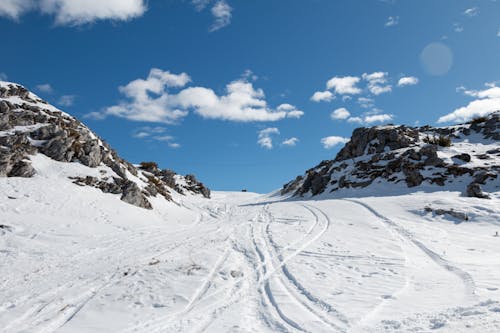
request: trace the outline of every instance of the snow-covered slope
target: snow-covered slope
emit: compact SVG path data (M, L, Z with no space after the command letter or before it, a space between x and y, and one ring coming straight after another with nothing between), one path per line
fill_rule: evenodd
M313 171L326 177L330 169L338 167L347 185L370 179L382 161L409 166L406 157L422 176L421 184L408 188L408 174L390 166L387 179L379 175L367 187L344 186L330 194L331 184L325 184L323 193L313 196L310 190L294 197L248 193L213 192L210 200L192 193L209 194L192 176L183 177L149 163L134 166L119 158L111 149L82 124L14 85L0 86L0 167L4 169L0 182L0 332L69 332L73 333L118 332L416 332L500 332L500 200L496 180L498 168L497 153L489 152L498 148L498 138L484 138L486 122L470 125L470 134L453 139L453 146L430 148L419 141L408 147L396 147L400 139L389 141L392 151L369 139L372 149L381 149L379 160L367 152L345 149L343 154L353 154L353 160L327 162ZM482 185L490 199L464 196L464 190L471 181ZM138 190L129 198L122 182L131 181ZM448 175L446 170L456 170L457 174L468 168L473 174ZM443 177L443 185L427 183L436 177ZM306 181L300 181L294 190L305 189ZM152 209L140 208L145 198ZM64 142L78 133L69 146ZM331 172L329 182L338 176Z
M48 163L44 156L56 161L81 164L77 166L69 166L59 168L64 171L56 176L63 176L77 185L96 187L106 193L120 196L122 201L141 207L151 209L150 197L160 196L167 200L171 200L173 191L182 194L200 194L209 199L210 191L192 175L180 176L169 170L159 170L155 163L149 162L136 166L124 160L84 124L67 114L50 105L20 85L7 82L0 82L0 176L15 177L32 177L41 172L48 171Z

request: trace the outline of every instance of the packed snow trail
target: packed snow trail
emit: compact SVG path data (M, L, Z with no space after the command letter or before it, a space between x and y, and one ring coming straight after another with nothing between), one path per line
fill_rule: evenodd
M345 332L426 331L436 329L445 332L477 331L496 332L500 330L500 239L493 236L498 227L499 208L497 202L480 200L465 201L456 194L448 193L340 200L284 200L280 198L249 193L214 193L214 200L185 197L180 205L145 211L90 189L81 189L63 199L48 186L32 185L22 180L8 180L17 184L0 185L0 195L7 199L0 201L1 224L6 226L0 236L0 326L2 332ZM430 202L444 206L459 206L469 210L472 222L458 224L456 220L425 214L423 208Z

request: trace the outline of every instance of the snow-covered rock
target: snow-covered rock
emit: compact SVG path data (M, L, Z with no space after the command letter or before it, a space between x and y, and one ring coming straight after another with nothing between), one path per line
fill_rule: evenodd
M56 108L18 84L0 81L0 176L15 177L32 177L38 170L31 160L33 155L42 154L58 162L76 162L91 168L104 167L103 171L95 175L86 174L68 176L75 184L83 186L93 186L107 193L120 194L123 201L143 208L152 209L148 197L160 195L167 200L171 200L171 191L173 190L182 194L191 193L210 197L210 191L191 175L185 177L177 175L173 171L156 169L154 173L138 168L120 157L114 150L80 121ZM167 174L171 177L168 180L163 176Z
M323 161L318 165L284 186L281 193L303 196L327 195L333 193L340 195L348 189L357 189L360 194L378 184L404 184L409 188L420 189L424 187L435 190L445 187L449 189L458 189L467 195L482 198L488 197L483 191L482 187L494 192L498 192L500 185L498 174L500 167L500 111L486 118L478 119L466 124L437 128L428 126L420 127L395 126L391 125L355 129L351 139L340 151L335 159Z

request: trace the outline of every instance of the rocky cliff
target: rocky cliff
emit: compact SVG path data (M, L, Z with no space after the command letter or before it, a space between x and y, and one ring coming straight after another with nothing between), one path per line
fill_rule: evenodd
M79 163L89 168L99 168L97 175L76 175L68 177L75 185L96 187L106 193L118 194L123 201L143 208L152 209L149 197L161 196L166 200L172 200L171 192L200 194L209 199L211 191L191 175L181 176L170 170L160 170L156 164L151 162L135 166L121 158L113 149L82 123L73 117L57 109L20 85L6 82L0 82L0 177L33 177L38 173L30 158L38 154L42 154L56 161Z
M376 184L389 184L401 183L410 188L418 188L423 185L439 188L460 188L465 195L482 198L488 198L488 194L483 192L483 187L487 186L493 191L500 191L498 173L500 166L500 111L487 117L476 119L466 124L437 128L429 126L419 127L396 126L390 125L355 129L351 138L333 160L326 160L289 183L285 184L280 193L298 196L315 196L320 194L341 193L347 189L367 189Z

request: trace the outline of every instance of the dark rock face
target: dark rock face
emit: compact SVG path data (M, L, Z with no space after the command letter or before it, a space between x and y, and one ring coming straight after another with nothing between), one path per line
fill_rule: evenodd
M139 176L138 170L130 163L120 158L116 152L78 120L57 110L44 101L32 94L22 86L14 84L1 84L0 89L0 130L8 133L0 136L0 176L7 177L32 177L36 172L30 162L30 155L41 153L57 161L64 162L78 162L88 167L93 168L103 165L109 167L118 177L109 178L83 177L72 177L74 183L81 186L92 186L100 189L106 193L121 194L121 199L126 202L147 209L152 209L151 204L146 197L161 194L166 200L171 200L169 188L177 190L174 177L175 173L164 170L158 170L157 166L152 170L143 170L154 173L146 177L149 186L141 190L137 184L129 179L129 175ZM185 178L190 187L185 190L200 194L206 197L210 197L210 190L192 176ZM15 104L6 99L13 96L17 97ZM19 130L23 125L25 129ZM21 103L16 102L20 99Z
M281 193L302 196L308 194L314 196L322 193L337 191L348 188L363 188L371 185L376 180L380 182L397 183L404 182L409 188L421 185L425 182L432 185L443 186L457 178L469 175L475 177L473 184L463 191L469 195L479 197L487 197L478 186L496 178L500 167L497 163L492 163L493 158L500 155L500 149L491 149L481 154L472 155L465 152L446 159L438 157L438 152L446 147L455 140L459 140L475 132L482 134L485 140L497 141L500 131L500 112L491 114L484 122L472 122L458 126L439 128L429 127L383 126L368 128L359 128L354 131L350 141L342 148L333 160L322 161L319 165L306 171L304 176L300 176L283 186ZM484 160L486 163L476 163L474 167L460 166L473 160ZM428 138L442 138L439 140L428 140ZM446 143L446 146L440 146L441 141Z

